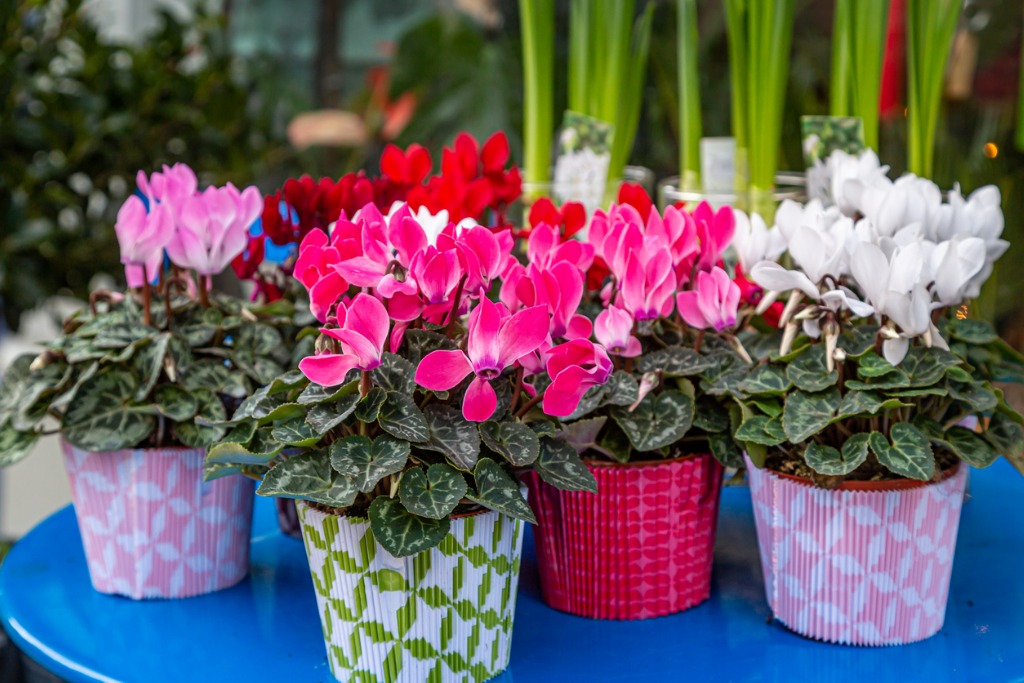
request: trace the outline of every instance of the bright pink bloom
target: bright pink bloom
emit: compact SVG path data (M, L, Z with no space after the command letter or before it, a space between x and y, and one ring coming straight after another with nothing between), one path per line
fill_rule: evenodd
M545 270L531 264L528 268L516 263L511 265L505 275L500 294L501 301L514 311L524 307L546 305L552 317L550 334L552 339L590 337L592 326L588 318L577 313L583 295L584 283L582 273L569 262L561 261Z
M323 386L335 386L343 383L348 372L353 369L368 371L380 366L390 324L388 314L381 302L366 293L359 293L349 305L339 304L337 308L338 327L321 329L323 333L339 342L342 353L327 353L306 357L300 361L299 368L309 380Z
M299 254L294 266L293 274L306 288L309 293L311 311L319 321L326 322L333 306L348 289L348 283L333 267L341 259L337 248L330 244L327 235L319 229L314 229L307 234L300 245Z
M496 233L485 227L476 225L458 230L451 223L447 229L438 236L437 245L439 249L452 249L458 254L460 267L467 278L464 291L475 296L482 291L489 289L492 280L499 276L509 257L514 244L507 230Z
M419 385L433 391L447 391L458 385L470 372L475 374L466 391L463 406L463 415L467 420L479 422L489 420L497 407L497 396L489 380L497 379L507 367L514 365L519 358L533 352L544 342L548 332L548 316L544 307L538 306L524 309L512 315L502 306L483 298L470 315L468 326L467 351L455 350L440 350L432 352L422 359L417 369L415 379Z
M154 202L148 214L141 199L133 195L127 199L118 212L115 227L115 231L121 251L121 261L125 266L126 278L130 287L141 287L146 280L152 282L158 275L163 262L165 248L175 233L174 217L170 207Z
M182 209L186 200L197 193L198 183L195 173L187 164L177 163L172 166L164 165L162 172L154 172L148 177L141 169L137 174L137 185L139 189L150 201L155 200L170 207L176 216L180 217Z
M224 188L210 187L201 193L187 198L180 210L176 233L167 246L168 257L178 266L196 270L200 275L209 276L219 273L247 246L250 226L262 211L263 203L261 195L255 187L249 187L241 192L229 183Z
M641 353L641 345L639 339L632 334L634 321L629 312L613 305L602 311L597 317L594 324L594 333L596 338L607 350L609 354L627 357L635 357Z
M613 365L604 348L585 339L576 339L553 348L549 353L547 363L547 372L553 381L544 394L543 403L543 410L546 414L558 417L570 416L576 409L580 401L589 388L606 384L613 370Z
M416 255L409 269L418 287L424 305L424 316L437 322L438 316L442 317L450 311L454 304L453 297L463 273L457 250L440 250L436 247L431 246Z
M722 254L731 242L735 229L735 221L733 212L731 207L725 206L715 211L705 200L697 206L692 215L697 227L697 232L700 243L700 254L697 264L699 270L708 271L720 262Z
M637 321L644 322L671 315L673 306L673 295L678 287L669 249L663 246L655 252L645 261L641 260L643 254L635 251L629 254L625 276L621 283L621 305L632 314Z
M710 274L702 271L698 273L693 290L678 293L676 302L679 311L686 323L698 329L714 329L720 332L736 325L740 294L740 289L721 268L713 267Z
M592 244L575 240L561 240L558 228L553 225L542 223L534 228L528 239L527 258L529 263L545 269L556 263L564 261L569 262L582 272L588 270L594 261L595 249Z

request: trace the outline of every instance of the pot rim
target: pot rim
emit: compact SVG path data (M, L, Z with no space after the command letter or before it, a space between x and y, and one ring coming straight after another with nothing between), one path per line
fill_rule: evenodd
M342 514L335 508L319 504L315 507L310 503L314 502L303 499L289 499L295 501L296 505L303 503L306 507L326 516L339 517L354 520L352 521L370 523L369 517ZM457 519L473 517L492 512L499 514L498 511L487 508L482 509L470 512L453 514L449 515L449 519L453 520ZM275 496L274 499L286 499L282 496ZM331 511L329 511L323 508L327 508Z
M71 442L60 431L59 438L62 443L70 447L83 452L99 455L104 455L129 451L140 451L144 452L163 451L179 451L183 452L192 451L206 451L206 447L192 447L181 445L177 445L146 447L137 446L111 450L99 451L95 451L77 446Z
M701 457L708 457L714 459L710 453L693 453L674 457L655 460L628 461L624 463L615 461L601 460L590 458L581 458L585 465L595 467L629 469L633 468L663 466Z
M953 466L943 470L938 479L925 481L907 478L873 481L844 481L834 488L828 489L816 485L809 479L796 475L778 472L768 468L757 468L780 478L818 489L833 491L887 491L910 490L939 484L954 476L959 472L962 462L958 460Z

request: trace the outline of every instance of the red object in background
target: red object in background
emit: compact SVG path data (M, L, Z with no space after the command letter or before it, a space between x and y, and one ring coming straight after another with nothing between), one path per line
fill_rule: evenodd
M674 459L617 464L587 464L597 481L598 493L557 490L532 472L524 478L530 490L528 498L538 520L535 537L543 598L549 606L575 615L601 619L643 619L675 613L699 604L709 597L722 468L712 456L703 454Z
M617 199L618 204L626 204L634 207L639 213L642 219L646 221L651 209L653 206L653 202L645 189L638 183L623 182L619 189Z
M585 208L582 203L571 201L564 203L560 210L548 197L541 197L531 205L528 217L529 228L523 229L516 232L516 236L527 239L532 229L543 223L560 228L560 237L562 241L570 238L585 227L587 218Z
M906 57L906 17L905 0L891 0L883 62L880 92L879 112L882 118L902 117L905 106L903 100Z
M763 288L745 277L742 267L737 263L735 267L735 276L733 280L740 289L741 302L755 307L760 303L764 293ZM764 321L773 327L778 328L784 306L783 302L775 301L762 315Z

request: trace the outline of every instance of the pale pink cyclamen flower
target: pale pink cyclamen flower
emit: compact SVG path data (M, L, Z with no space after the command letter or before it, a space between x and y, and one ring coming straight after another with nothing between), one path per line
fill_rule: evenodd
M195 269L201 276L211 276L219 273L240 253L246 248L249 240L249 227L263 210L263 198L256 187L248 187L242 193L229 182L224 188L210 187L201 193L187 198L179 211L177 229L166 249L170 258L179 267Z
M714 329L719 332L734 327L736 323L740 294L739 286L729 278L725 271L718 267L713 267L710 273L702 272L698 273L693 290L681 292L677 295L676 302L679 312L687 324L697 329Z
M499 378L505 369L515 364L519 358L535 351L546 339L548 332L548 315L545 306L526 308L512 315L502 306L483 298L470 315L468 326L467 351L455 350L440 350L432 352L422 359L416 371L415 380L419 385L432 391L447 391L458 385L470 373L476 374L466 390L463 406L463 415L468 420L478 422L487 421L497 408L497 396L489 381Z
M300 361L299 368L309 380L323 386L334 386L342 384L350 370L370 371L380 365L391 321L383 304L374 297L361 292L347 306L341 302L337 307L338 328L326 328L321 330L323 334L339 342L342 353L327 353L306 357Z
M545 392L543 399L543 412L556 417L567 417L575 411L584 395L591 387L605 384L613 372L613 365L604 348L585 339L576 339L555 347L549 352L547 360L547 372L552 382Z
M169 207L156 203L151 204L151 209L148 213L141 199L133 195L127 199L118 212L115 227L115 231L120 248L122 262L125 266L126 279L129 287L140 287L146 282L152 282L160 272L164 257L164 249L173 237L175 232L174 217Z
M613 305L602 311L596 318L594 325L594 334L599 343L603 345L609 354L627 357L635 357L641 353L641 345L639 339L632 334L634 319L629 312Z
M155 172L148 176L141 170L137 173L136 181L140 192L150 200L150 205L155 200L171 208L176 217L180 218L181 211L186 200L196 194L198 187L197 177L192 169L184 163L176 163L172 166L164 165L162 172Z

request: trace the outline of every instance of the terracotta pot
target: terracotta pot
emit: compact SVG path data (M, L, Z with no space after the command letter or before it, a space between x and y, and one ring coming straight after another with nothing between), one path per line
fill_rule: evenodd
M602 619L644 619L678 612L698 604L709 596L713 551L723 468L711 455L701 454L674 459L621 464L602 461L586 461L598 484L598 493L559 491L531 473L527 478L531 504L538 519L535 536L543 597L547 605L573 614Z
M889 645L916 642L940 631L944 620L961 507L969 469L960 465L949 470L939 482L849 482L832 491L811 485L809 481L756 468L747 460L767 600L776 618L796 633L828 642L863 645Z
M396 559L376 542L368 520L327 514L300 501L297 506L317 599L331 672L338 681L383 681L389 683L441 683L488 680L508 666L519 574L524 523L492 511L452 519L451 530L439 546L410 557Z
M62 441L64 458L92 585L98 592L124 595L131 598L184 598L224 589L241 581L248 572L254 482L238 474L207 482L203 481L204 448L130 449L99 453L85 451Z

